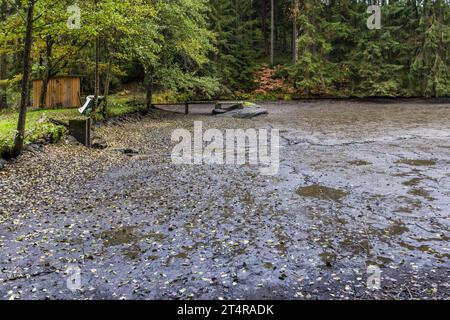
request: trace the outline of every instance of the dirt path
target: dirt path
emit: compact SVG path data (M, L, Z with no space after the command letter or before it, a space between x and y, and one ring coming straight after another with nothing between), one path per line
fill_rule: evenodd
M273 298L278 299L449 298L450 172L450 106L446 105L413 103L388 105L365 103L328 101L324 102L267 104L269 116L251 120L216 118L200 114L205 109L193 108L193 116L157 113L158 119L149 118L100 127L96 133L107 141L109 147L104 150L90 150L67 143L44 147L34 154L27 153L0 173L0 298L29 299L33 298L162 299ZM170 161L172 131L177 128L191 129L196 120L202 120L205 128L279 128L282 136L280 173L273 177L261 176L256 168L248 166L175 166ZM67 288L65 271L69 265L81 268L82 291L72 292ZM367 267L375 264L382 269L382 291L367 290ZM137 149L140 154L130 157L116 150L123 147Z

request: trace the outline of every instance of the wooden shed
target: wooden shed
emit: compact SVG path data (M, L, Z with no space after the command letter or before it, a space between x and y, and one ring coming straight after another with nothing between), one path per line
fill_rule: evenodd
M67 108L74 107L81 107L81 81L80 77L76 76L58 76L53 78L49 81L46 99L46 107L63 107ZM42 80L33 80L33 107L39 107L40 95L41 94Z

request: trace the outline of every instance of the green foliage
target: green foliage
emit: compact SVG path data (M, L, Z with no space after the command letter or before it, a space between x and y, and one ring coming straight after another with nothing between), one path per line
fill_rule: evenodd
M39 140L44 140L50 143L55 143L59 141L67 132L66 128L61 126L57 126L48 122L41 122L29 127L25 132L25 144L33 143ZM15 130L10 130L4 135L0 135L0 158L9 158L11 153L13 149L14 141L14 136Z
M249 0L240 1L230 0L211 0L210 5L211 9L210 14L210 19L211 29L216 33L217 37L216 43L217 51L213 58L213 71L221 80L221 93L226 94L236 90L248 90L253 88L253 73L256 65L255 61L260 55L260 49L255 46L258 36L254 14L253 2Z
M361 30L359 38L355 39L354 46L344 63L347 65L350 72L350 77L353 89L351 93L358 96L400 96L406 94L401 91L402 85L400 76L401 72L404 67L396 61L394 57L398 54L398 49L400 44L395 38L396 28L385 23L381 30L365 30ZM389 16L387 9L384 13L385 18Z
M79 114L77 109L59 109L37 110L29 111L27 115L27 129L25 133L25 144L35 143L38 140L44 140L50 143L57 143L67 132L66 128L62 126L58 126L48 121L49 118L67 122L71 119L82 118L86 118ZM13 147L18 115L16 111L5 111L0 113L0 158L8 158L11 152ZM128 114L139 112L142 107L116 102L116 98L112 96L112 102L108 112L108 117L117 117ZM99 114L97 120L104 120L103 116Z
M426 96L433 97L450 95L449 79L450 31L449 15L450 6L448 2L440 0L420 4L415 1L398 1L382 6L382 28L378 30L369 30L365 24L369 15L366 11L368 3L347 0L338 5L333 2L326 3L315 0L304 0L302 4L298 21L300 35L298 40L299 54L299 61L291 68L294 84L302 95L361 96Z
M415 55L410 68L411 72L410 77L414 92L428 96L448 96L450 92L450 12L449 5L442 1L437 1L433 3L426 2L421 9L420 18L416 31L417 36L416 39Z
M300 14L298 18L298 22L301 33L297 41L299 50L298 55L299 57L297 62L292 68L292 74L294 78L294 86L305 92L306 95L316 95L327 94L333 79L333 65L329 59L329 54L332 48L329 41L324 34L325 22L321 20L323 9L322 1L314 0L304 2L304 6L300 10Z
M156 77L159 79L164 79L164 88L175 94L180 93L188 100L206 98L211 98L215 93L219 84L218 79L206 76L198 76L194 73L189 73L184 71L176 66L169 67L165 67L161 68L156 71Z
M300 1L275 0L275 59L288 66L290 87L283 90L290 96L293 88L296 96L448 96L450 92L449 86L450 26L450 3L442 0L420 2L409 0L394 1L382 5L382 28L378 30L369 30L366 24L369 15L366 11L372 1L343 0L339 1L304 0ZM211 72L220 77L223 95L230 96L253 90L256 97L279 97L280 83L276 78L261 80L256 71L261 62L267 62L270 27L270 0L254 1L210 0L210 27L216 34L217 53L212 57ZM297 40L298 58L295 64L289 64L290 48L285 44L291 42L292 23L295 15L299 34Z

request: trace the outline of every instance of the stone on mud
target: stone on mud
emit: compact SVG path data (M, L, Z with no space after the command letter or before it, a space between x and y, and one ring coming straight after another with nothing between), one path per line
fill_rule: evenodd
M107 144L105 140L99 137L94 137L91 144L92 148L97 149L105 149L107 148Z
M129 148L117 148L113 150L120 153L131 156L139 154L139 151L135 149Z
M268 114L267 110L256 104L245 102L247 103L243 103L235 104L231 106L227 107L220 106L216 107L213 111L213 115L224 115L228 117L240 118L247 119L253 118L259 116Z
M75 137L71 135L67 135L64 141L67 144L72 145L76 145L80 144Z
M34 142L35 145L39 145L41 146L47 144L47 141L44 139L39 139Z

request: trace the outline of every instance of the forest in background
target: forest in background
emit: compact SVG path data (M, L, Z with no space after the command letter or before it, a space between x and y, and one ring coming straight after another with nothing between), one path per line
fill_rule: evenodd
M81 1L25 0L0 0L0 109L18 106L23 90L21 83L24 67L24 45L27 11L33 1L32 39L29 66L31 79L43 79L45 83L57 75L82 75L83 93L106 96L133 84L140 83L147 93L147 105L151 105L154 91L187 99L231 98L288 99L306 97L395 96L443 97L450 94L450 0L392 0L388 1L338 0L88 0ZM382 25L380 30L369 30L367 26L367 7L372 4L380 4L382 11ZM41 107L45 107L46 86L42 86Z

